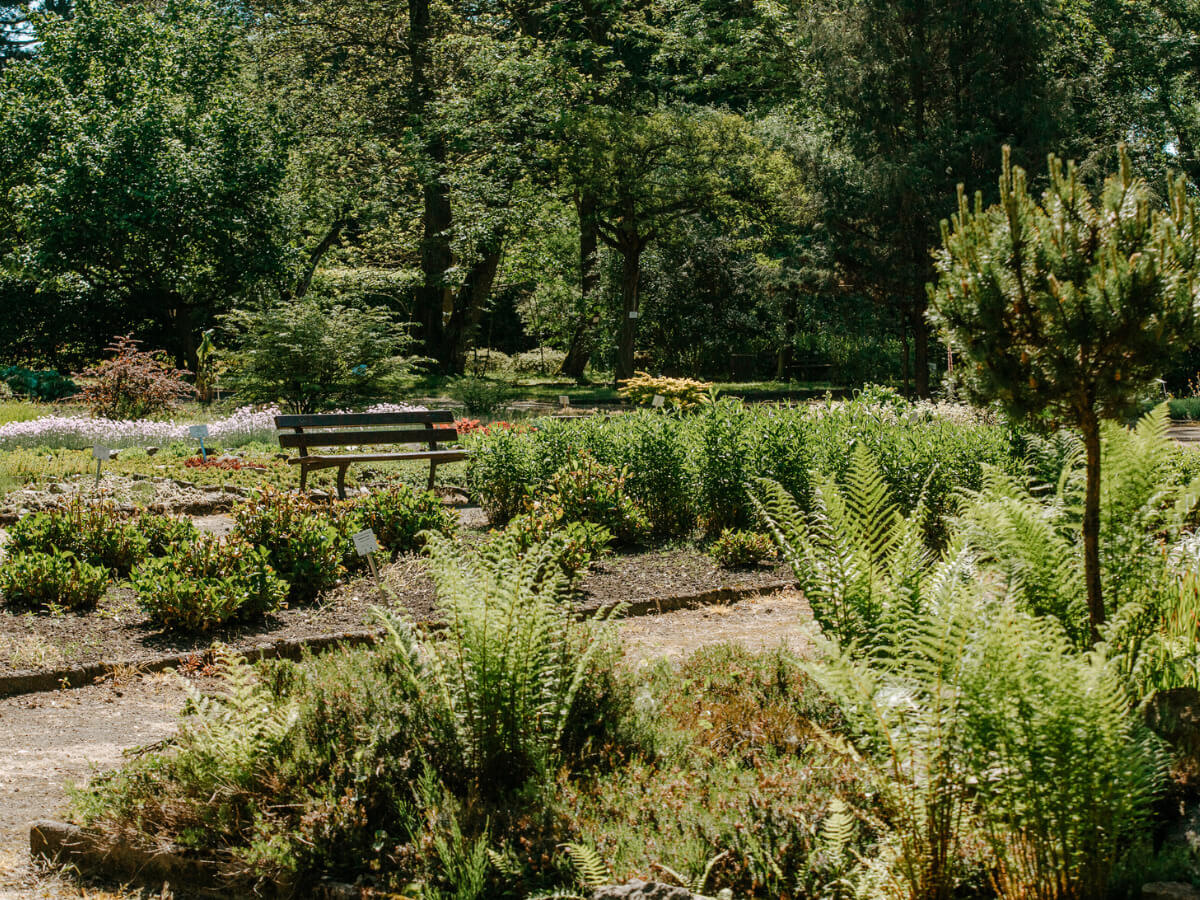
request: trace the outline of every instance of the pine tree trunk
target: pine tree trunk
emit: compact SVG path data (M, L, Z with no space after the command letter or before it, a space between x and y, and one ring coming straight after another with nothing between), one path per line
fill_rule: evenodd
M1100 641L1100 628L1106 620L1102 589L1100 559L1100 507L1101 479L1100 432L1098 418L1093 410L1089 410L1081 423L1086 453L1086 479L1085 502L1082 526L1084 546L1085 579L1092 643Z

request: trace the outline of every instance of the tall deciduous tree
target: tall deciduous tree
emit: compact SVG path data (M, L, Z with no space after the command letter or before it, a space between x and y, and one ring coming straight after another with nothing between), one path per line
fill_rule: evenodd
M929 394L929 333L925 318L925 285L933 275L929 253L937 243L937 223L949 211L947 202L958 182L982 183L1003 143L1013 146L1019 160L1039 159L1051 145L1055 109L1050 96L1056 78L1047 65L1053 0L824 0L813 7L812 52L828 111L830 139L859 162L857 177L827 184L826 222L840 262L850 278L898 311L904 333L912 335L915 389L922 397Z
M930 321L941 328L967 363L968 387L979 401L999 401L1012 416L1037 424L1069 423L1081 431L1088 461L1082 526L1089 613L1094 641L1105 618L1099 551L1100 515L1100 417L1127 414L1139 394L1169 360L1177 343L1196 338L1200 313L1200 211L1181 178L1170 184L1168 205L1164 209L1143 180L1133 176L1129 157L1122 147L1120 172L1107 180L1097 200L1080 181L1075 168L1050 156L1049 185L1039 202L1029 194L1024 170L1012 165L1006 147L999 187L1000 204L985 208L979 194L972 209L960 187L957 215L943 226L943 247L936 253L937 287L930 289Z
M6 67L0 82L0 246L5 267L23 279L52 287L63 282L84 286L91 296L120 305L130 324L151 323L147 339L172 348L181 361L193 362L198 331L210 324L217 305L279 275L285 264L277 194L285 166L284 146L268 122L237 91L236 27L223 5L205 0L181 0L159 9L104 0L78 0L73 19L47 15L38 19L38 53Z

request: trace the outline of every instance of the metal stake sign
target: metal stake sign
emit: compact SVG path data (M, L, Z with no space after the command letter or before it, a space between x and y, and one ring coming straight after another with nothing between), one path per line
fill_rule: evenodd
M204 424L195 425L189 426L189 437L199 440L202 457L202 461L206 461L206 450L204 442L208 435L208 426Z
M665 398L663 395L659 395L655 394L652 399L652 408L663 408L665 404Z
M97 462L95 486L99 488L101 477L101 469L103 461L110 459L112 455L112 449L96 443L93 448L93 456Z
M352 540L356 551L360 557L366 557L370 569L377 583L380 579L373 554L379 551L378 541L372 529L366 529L353 535Z

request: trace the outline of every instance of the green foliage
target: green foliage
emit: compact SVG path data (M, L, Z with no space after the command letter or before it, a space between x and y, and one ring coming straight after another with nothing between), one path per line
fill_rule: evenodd
M1200 397L1188 397L1184 398L1173 398L1167 402L1170 418L1180 420L1195 420L1200 419Z
M1169 587L1173 577L1164 564L1165 548L1174 544L1193 523L1200 496L1200 478L1182 479L1177 472L1176 449L1167 436L1168 418L1162 405L1129 429L1112 422L1102 426L1100 560L1110 608L1118 617L1127 605L1156 608L1175 592ZM1073 641L1088 641L1080 522L1086 473L1083 458L1077 453L1069 459L1053 489L990 471L984 489L966 509L967 533L977 546L980 562L1000 573L1019 603L1036 614L1055 616ZM1135 639L1132 635L1119 636L1119 631L1111 633L1108 640L1122 644Z
M341 534L329 521L329 514L306 497L293 492L282 491L266 486L233 510L234 534L240 539L265 551L271 568L289 585L288 597L291 602L308 602L337 583L344 573L342 558L347 551L345 534Z
M224 318L224 326L237 341L236 349L228 354L230 383L249 400L267 403L280 401L300 414L380 395L390 378L407 370L407 362L402 356L411 342L403 325L385 308L324 303L312 297L288 302L234 310Z
M57 549L75 554L83 561L111 570L119 576L125 576L150 553L150 541L136 520L122 513L113 501L90 501L81 496L77 496L64 505L23 517L11 528L9 545L13 552L50 553Z
M755 532L725 529L709 547L708 552L722 567L733 568L754 566L774 556L775 552L774 544L768 536Z
M534 439L529 433L500 429L485 435L480 435L467 442L472 455L468 458L467 477L472 496L476 497L493 526L502 526L524 508L529 486L537 484L541 477L534 454Z
M233 621L253 619L279 608L288 596L288 584L277 576L271 565L269 551L234 538L223 539L203 533L196 540L176 548L167 556L149 559L133 572L131 582L139 603L153 622L165 629L192 632L208 631Z
M0 564L0 597L7 606L17 608L52 609L63 608L74 611L86 611L96 606L111 580L110 572L103 567L92 565L79 559L71 552L52 549L47 552L28 550L11 552Z
M904 517L891 499L882 474L865 449L857 448L845 489L827 478L818 484L813 512L807 515L776 482L758 480L751 494L751 503L772 532L785 560L789 563L826 636L842 644L859 646L872 653L889 650L884 641L891 627L916 611L913 605L925 582L953 581L960 576L964 561L958 554L936 564L923 539L923 506L919 503L912 516Z
M8 366L0 370L0 380L14 395L50 403L78 393L78 386L69 378L53 370L34 371L18 366Z
M544 491L538 496L537 505L540 509L552 511L556 519L562 522L584 522L600 526L610 533L616 542L624 546L631 546L642 542L648 535L650 527L646 516L629 496L626 487L628 471L599 463L586 452L567 463L554 473Z
M168 554L175 548L198 538L200 532L189 518L152 513L141 511L132 517L137 529L146 540L148 556L160 556Z
M743 526L748 519L745 483L750 475L747 463L750 453L744 413L739 401L723 400L712 404L701 414L698 439L700 449L695 467L697 474L697 502L701 523L709 534L714 534L725 528Z
M288 250L279 196L286 162L285 138L240 80L241 42L236 14L218 3L190 0L161 7L133 7L109 0L94 0L74 6L71 15L38 15L33 25L38 51L21 65L6 67L0 80L0 223L0 251L8 268L33 290L45 291L54 307L77 303L61 313L62 320L87 322L87 340L136 329L157 346L168 346L180 360L191 354L193 336L221 304L283 274Z
M1028 192L1025 171L1013 166L1006 150L1000 184L1001 204L986 208L978 196L973 209L960 191L957 214L943 229L943 248L937 252L938 287L931 291L931 319L946 332L967 363L970 390L985 401L999 400L1012 415L1036 419L1055 417L1081 427L1081 417L1099 412L1112 416L1124 415L1170 357L1170 341L1187 340L1196 330L1196 268L1200 250L1197 211L1182 179L1169 184L1169 204L1165 209L1147 184L1135 175L1129 155L1122 149L1119 173L1108 178L1099 197L1094 199L1073 165L1050 157L1048 186L1039 204Z
M577 521L564 521L562 508L553 506L547 502L534 502L529 511L511 519L496 540L512 545L517 553L524 554L541 544L552 544L558 548L557 561L564 576L571 580L584 571L592 560L607 553L612 539L611 533L601 525Z
M479 417L492 417L512 393L511 388L503 382L476 376L463 376L454 379L447 384L447 391L452 398L462 402L467 415Z
M507 541L492 545L479 555L466 554L440 535L431 535L428 542L430 568L448 624L429 648L429 676L443 714L452 725L466 778L476 792L495 795L519 786L532 776L547 777L554 767L560 742L571 725L571 713L593 660L605 650L607 637L602 623L577 624L565 599L571 583L562 573L553 543L538 545L518 556Z
M352 534L367 528L373 530L381 547L393 555L418 551L424 544L423 532L435 532L447 535L453 533L456 523L453 515L433 492L426 491L418 492L404 485L399 485L373 491L368 496L353 498L338 506L343 509L334 514L351 519L349 526L342 524L343 531Z

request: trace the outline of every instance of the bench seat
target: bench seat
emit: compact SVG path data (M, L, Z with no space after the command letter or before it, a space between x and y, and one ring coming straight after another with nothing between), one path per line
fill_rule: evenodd
M459 435L453 424L453 413L448 410L377 413L297 415L275 417L281 448L298 450L298 455L287 459L288 464L300 465L300 488L305 490L309 471L337 468L337 489L339 498L345 499L345 477L348 467L354 463L414 460L427 460L431 463L428 487L433 490L437 465L468 459L469 451L458 449L439 449L438 442L456 441ZM311 454L308 449L324 447L341 448L424 443L428 448L411 451Z

